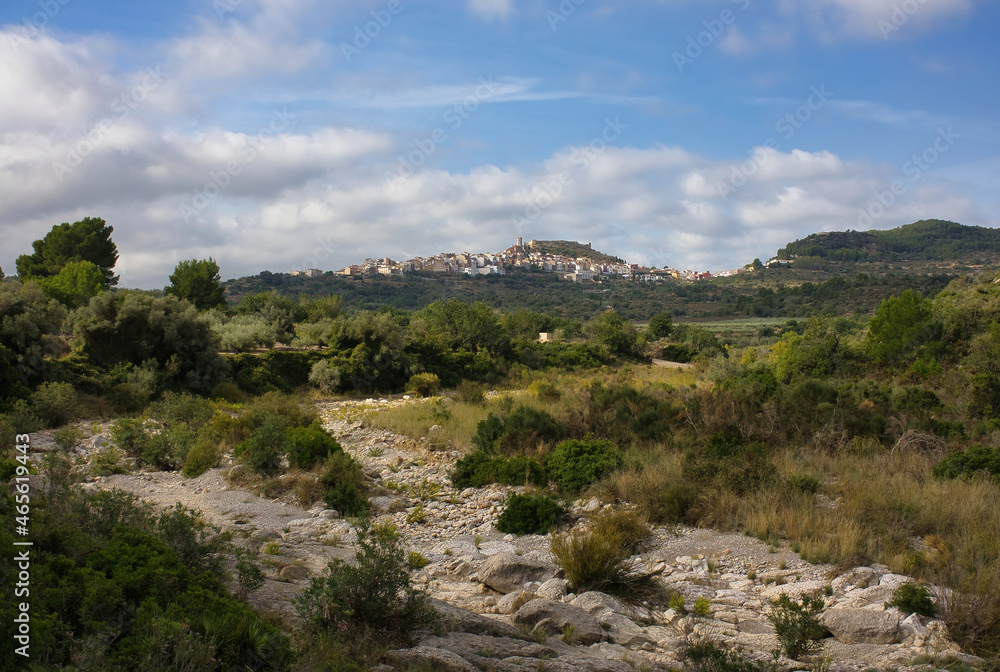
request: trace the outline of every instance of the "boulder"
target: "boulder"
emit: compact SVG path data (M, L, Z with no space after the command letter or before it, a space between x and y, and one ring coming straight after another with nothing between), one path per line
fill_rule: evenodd
M298 565L288 565L282 568L279 574L280 578L291 580L301 580L307 578L309 574L308 570Z
M615 643L630 648L640 648L646 644L655 645L656 641L647 632L623 615L611 612L607 612L599 616L599 623Z
M554 565L529 558L509 553L500 553L490 557L481 567L478 572L478 578L480 582L495 590L506 594L518 589L526 583L533 581L544 581L554 576L557 570Z
M514 625L531 631L540 621L547 620L551 623L551 627L557 632L561 632L568 626L572 626L574 641L586 645L592 644L600 641L604 638L604 632L596 619L584 610L573 605L544 599L536 599L530 601L519 609L513 616Z
M537 598L536 594L526 591L519 590L505 595L496 602L497 613L506 615L513 614L525 604L530 601Z
M437 599L431 598L427 602L441 617L441 621L449 631L479 635L491 635L500 637L523 638L522 633L516 628L507 623L487 617Z
M592 615L598 616L607 612L624 613L624 608L621 602L615 598L602 592L594 591L589 591L579 595L571 601L571 604L585 610Z
M535 592L539 597L558 601L567 594L569 585L567 580L559 578L553 578L541 584Z
M388 653L389 662L397 669L429 668L443 672L478 672L477 668L457 654L446 650L424 646L419 646L414 648L392 651Z
M822 623L838 641L847 644L894 644L901 642L901 633L897 614L884 611L844 607L835 607L826 611L821 618Z

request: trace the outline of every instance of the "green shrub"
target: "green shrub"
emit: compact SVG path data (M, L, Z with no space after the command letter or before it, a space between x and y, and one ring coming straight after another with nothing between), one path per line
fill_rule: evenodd
M329 454L323 467L323 472L319 479L320 485L324 490L323 498L327 507L338 511L344 516L362 516L367 514L370 505L367 498L363 472L360 464L346 453L339 451Z
M630 561L632 550L623 538L615 534L593 530L584 535L575 530L567 535L552 535L551 548L556 563L563 569L572 589L578 593L591 590L609 593L628 599L645 599L661 592L650 575L633 572Z
M287 424L281 417L271 416L246 439L239 444L234 451L234 456L238 457L256 473L264 477L274 476L281 471L282 458L288 451Z
M123 456L123 452L113 447L107 447L93 454L90 460L89 467L91 476L106 476L114 474L119 474L128 473L128 470L120 463Z
M318 421L314 421L309 426L292 428L287 431L289 465L294 468L310 469L316 462L325 459L331 453L341 451L342 447L322 426Z
M421 553L417 551L409 551L407 555L407 565L412 570L419 570L431 563L429 559Z
M926 585L909 582L901 584L895 589L891 601L885 603L885 608L896 607L906 614L916 614L927 617L932 618L936 615L936 607Z
M138 458L142 455L143 449L147 442L147 435L141 419L131 418L122 418L113 423L110 430L110 436L112 443L131 457Z
M564 427L549 413L526 406L519 406L511 411L506 417L502 418L491 413L485 420L479 422L472 441L474 447L488 453L498 453L508 455L527 452L537 447L539 443L559 441L565 433Z
M823 598L818 595L803 595L800 602L796 602L783 593L778 598L770 601L772 609L768 616L780 644L782 653L789 658L797 660L801 657L818 649L817 640L822 640L825 630L816 617L825 606Z
M748 660L737 651L726 651L709 642L703 642L689 645L686 651L683 671L688 672L773 672L774 668L763 662Z
M561 398L562 394L558 387L549 381L540 380L536 380L529 385L528 392L534 395L539 399L543 401L557 401Z
M435 614L426 604L426 595L412 586L408 561L398 531L390 524L374 524L364 520L357 527L357 551L355 564L334 560L327 566L326 576L312 579L309 585L294 602L296 611L308 629L318 633L350 635L359 632L378 632L382 638L406 641L413 629L429 622Z
M63 425L77 417L79 404L76 390L68 383L43 383L31 394L31 403L34 414L46 427L55 427Z
M676 592L671 595L668 604L668 608L680 614L685 614L687 611L684 597L680 592Z
M593 438L571 439L558 444L546 462L549 478L565 491L575 493L585 488L609 472L621 466L623 460L612 442Z
M786 478L786 483L790 490L807 494L816 494L819 490L822 484L821 480L815 476L805 475L793 475Z
M1000 448L991 448L981 445L976 445L967 449L954 452L947 456L933 468L932 472L934 476L941 479L960 478L970 478L977 473L982 472L994 478L1000 477Z
M529 534L546 534L555 521L565 510L552 496L527 494L513 494L508 499L505 507L498 518L497 529L502 532L520 535Z
M223 381L215 385L210 392L210 399L215 400L226 401L232 403L242 403L246 401L247 395L234 383L230 381Z
M462 402L474 405L482 405L485 401L485 386L480 383L473 381L463 380L456 388L457 397Z
M54 433L54 438L58 446L62 449L68 451L75 447L84 437L83 431L76 427L69 426L61 428Z
M691 514L695 509L699 494L697 486L688 482L669 483L642 502L642 507L651 521L663 523L692 523Z
M703 617L707 617L711 615L711 603L709 599L704 596L700 596L696 600L693 607L693 612L696 616Z
M476 451L458 460L450 476L455 488L482 487L494 483L516 486L521 485L546 486L548 481L544 468L536 459L523 456L517 456L509 458L491 456L481 451Z
M310 384L312 384L325 394L331 394L337 390L341 381L341 371L329 360L325 360L316 361L311 368L308 379Z
M439 378L436 374L430 373L419 373L412 376L407 383L405 388L408 393L420 395L422 397L430 397L436 395L442 386Z
M198 476L217 465L221 456L221 451L218 445L214 442L203 439L199 439L192 445L187 454L182 470L183 475L188 478L193 478Z
M651 536L651 528L637 513L634 509L618 508L620 509L604 509L590 516L589 525L591 532L601 536L618 538L620 544L632 554L636 553L640 544Z

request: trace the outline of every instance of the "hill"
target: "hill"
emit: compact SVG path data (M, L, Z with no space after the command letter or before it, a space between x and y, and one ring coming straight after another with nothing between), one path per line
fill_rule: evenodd
M980 266L1000 262L1000 230L975 226L968 226L945 220L923 220L904 226L887 230L832 232L817 233L789 244L777 252L776 257L781 260L820 259L830 262L864 263L935 262Z
M561 255L572 258L586 258L594 261L614 263L627 263L623 259L594 250L589 243L580 243L576 241L555 240L551 241L542 241L534 240L528 247L530 251L545 254Z

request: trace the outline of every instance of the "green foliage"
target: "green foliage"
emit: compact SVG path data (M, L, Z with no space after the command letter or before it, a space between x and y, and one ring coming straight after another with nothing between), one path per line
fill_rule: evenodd
M44 383L35 390L31 397L31 404L34 415L47 427L55 427L63 425L75 418L78 412L78 397L75 389L69 383Z
M608 348L610 352L616 355L629 358L639 356L638 331L632 323L615 311L609 309L597 316L586 325L585 331L595 342Z
M182 474L188 478L193 478L218 465L222 452L215 442L204 439L199 439L190 448L183 463Z
M417 570L421 569L429 564L430 560L420 552L416 551L409 551L407 554L407 564L410 570Z
M1000 478L1000 448L992 448L982 445L975 445L967 449L956 451L947 456L933 468L932 472L934 476L941 479L960 478L970 478L979 473L984 473L993 478Z
M685 597L680 592L674 592L671 596L668 602L668 608L679 614L685 614L687 613Z
M500 326L499 319L494 310L484 303L476 302L469 304L456 300L434 302L422 310L417 317L424 325L427 332L431 337L439 339L446 347L454 350L463 349L471 352L486 351L497 354L504 352L509 348L509 340Z
M326 431L318 421L314 421L309 426L290 428L287 432L289 466L295 468L309 469L318 461L325 460L329 454L342 450L342 446Z
M528 392L536 396L543 401L557 401L561 398L562 394L558 386L548 381L542 380L536 380L529 385Z
M906 614L916 614L930 618L936 617L937 609L926 585L912 582L906 582L901 584L895 589L891 600L885 604L885 608L896 607Z
M614 444L609 441L589 437L582 439L572 439L561 442L547 458L546 466L550 479L565 491L573 493L582 490L609 472L621 466L623 461Z
M883 301L870 323L866 344L870 357L881 364L889 366L897 366L919 348L941 338L942 326L933 319L931 303L912 290L907 290L897 297L892 297Z
M218 354L218 345L208 324L191 304L171 296L159 298L133 290L123 290L94 297L90 303L77 311L69 321L76 346L96 365L109 368L125 362L140 366L149 361L155 362L157 369L163 372L165 381L172 386L206 393L224 376L224 361Z
M551 550L556 562L564 571L572 589L578 593L590 590L605 592L629 599L640 599L652 597L661 591L650 575L637 573L632 569L630 560L638 542L635 526L623 518L604 514L593 519L592 530L582 534L575 530L567 535L552 535ZM640 526L638 530L644 530L643 538L649 534L649 526Z
M229 596L213 558L223 549L226 540L198 523L190 511L172 510L158 516L136 498L120 492L85 493L69 485L59 473L51 470L48 477L56 479L51 495L32 499L32 535L46 546L42 553L32 555L31 626L32 662L41 669L176 670L252 669L258 672L287 670L291 657L288 639L244 604ZM0 669L16 669L21 665L11 646L0 652ZM12 622L18 606L14 600L0 601L0 617ZM0 530L0 542L9 545L13 540L11 533ZM5 495L0 507L9 506Z
M91 262L101 270L105 287L116 285L119 279L111 270L116 264L118 257L117 246L109 239L114 227L107 226L103 219L88 217L72 224L64 223L53 227L44 238L34 241L32 245L34 252L30 255L21 255L16 262L18 274L22 280L46 278L59 275L60 271L69 263L83 261Z
M545 470L535 458L524 456L516 456L508 458L490 455L482 451L475 451L457 460L450 477L455 488L482 487L494 483L516 486L521 485L534 485L544 487L548 482Z
M773 672L774 668L763 662L748 660L737 651L727 651L719 648L711 642L703 642L689 645L686 650L683 668L684 672Z
M75 447L85 436L82 430L73 426L66 426L56 431L53 435L57 445L64 451L68 451Z
M406 384L406 391L412 394L417 394L423 397L430 397L435 395L439 392L441 385L439 377L435 374L431 373L419 373L413 375Z
M430 622L436 615L426 604L426 595L412 587L408 562L398 531L388 523L375 524L363 519L356 525L358 550L353 565L337 559L328 564L326 576L312 579L309 585L295 601L295 609L305 626L315 633L342 633L346 643L360 634L368 632L391 641L407 641L414 629Z
M263 395L270 392L278 392L291 393L295 388L309 384L312 368L317 362L327 360L329 356L326 352L316 350L308 351L297 351L272 350L264 353L242 353L226 357L230 366L230 375L241 390L252 395ZM345 378L342 372L341 381Z
M647 330L649 338L653 340L658 340L666 338L670 335L673 327L673 321L672 316L668 311L663 311L650 318Z
M67 263L55 276L43 277L36 280L46 294L69 308L76 308L87 303L91 297L97 296L104 292L107 286L105 277L101 269L90 261L76 261Z
M340 370L329 361L324 359L315 362L310 370L308 379L310 384L312 384L325 394L331 394L339 387L341 375Z
M227 303L224 297L224 288L221 283L218 264L211 258L201 260L195 259L179 261L170 277L171 284L163 290L165 295L172 295L190 302L199 310L205 310L219 306L226 307Z
M700 617L707 617L711 615L711 601L704 596L700 596L696 600L693 607L693 614Z
M289 442L287 432L288 422L279 416L274 415L266 418L261 425L256 428L250 436L242 441L234 451L234 456L239 458L257 474L266 477L276 476L281 470L282 459L289 450Z
M818 648L817 641L822 639L825 632L817 617L826 604L820 595L803 595L800 602L796 602L783 593L777 599L771 600L771 611L768 616L781 646L782 653L789 658L797 660L804 655L814 652Z
M519 535L530 534L546 534L565 509L552 497L547 495L521 494L512 494L508 499L505 506L498 519L497 528L501 532Z
M484 420L478 423L472 442L476 448L488 453L500 453L506 455L531 451L542 442L551 442L559 440L565 433L564 427L548 412L528 406L518 406L503 418L492 413Z
M362 516L367 514L370 507L366 494L367 488L364 481L364 475L360 464L349 455L341 450L328 455L319 480L321 486L325 489L323 498L327 507L338 511L345 516Z
M457 398L464 403L475 405L482 405L485 401L486 388L482 384L474 381L463 380L456 388Z
M282 325L257 314L226 316L219 310L210 310L205 315L206 319L210 322L213 332L219 340L219 345L222 351L231 352L244 352L256 349L267 349L283 339L286 335Z
M24 284L11 280L0 282L0 379L4 384L2 395L7 398L28 396L27 386L36 384L45 378L50 366L47 360L60 354L64 348L60 338L62 325L67 315L65 308L55 300L48 298L36 283L30 282Z

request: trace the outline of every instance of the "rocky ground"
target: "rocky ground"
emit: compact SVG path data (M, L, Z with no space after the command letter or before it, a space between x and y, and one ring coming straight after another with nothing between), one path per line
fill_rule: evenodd
M572 594L550 554L548 536L501 534L494 528L509 486L456 490L449 485L447 471L460 454L435 444L433 434L418 441L366 425L366 413L414 399L333 402L321 406L325 426L362 465L375 486L374 511L398 525L408 545L430 561L414 578L431 596L446 625L411 649L394 652L392 660L398 666L431 661L444 670L650 670L677 667L689 644L709 640L727 649L742 649L747 656L771 662L778 643L767 617L769 601L784 592L793 597L818 591L829 593L821 619L829 634L821 650L833 670L924 668L927 661L941 661L949 656L974 665L978 662L948 639L945 624L883 607L897 585L908 579L879 566L853 568L840 574L830 565L809 565L788 549L777 549L742 535L688 528L658 529L633 562L657 574L667 587L683 595L689 612L699 597L709 600L708 613L701 616L655 607L628 605L603 593ZM352 559L354 534L349 523L319 504L306 509L278 499L267 499L234 485L224 477L231 464L189 480L171 472L146 472L95 478L87 488L121 488L162 506L179 503L201 512L205 519L259 549L268 575L266 586L252 597L257 606L295 621L290 599L335 558ZM603 505L596 500L574 502L572 514L582 525L585 514ZM781 658L777 665L785 670L811 666ZM84 453L103 443L100 434L77 449ZM44 448L49 438L40 434L33 443Z

